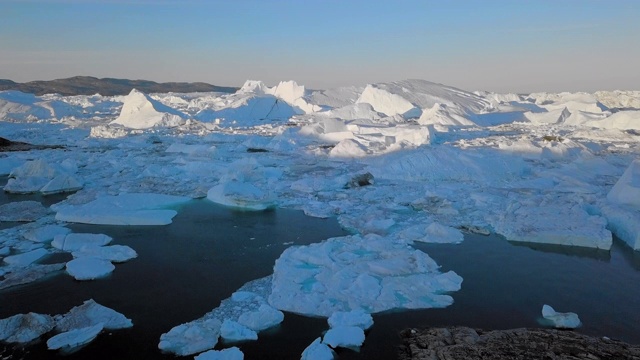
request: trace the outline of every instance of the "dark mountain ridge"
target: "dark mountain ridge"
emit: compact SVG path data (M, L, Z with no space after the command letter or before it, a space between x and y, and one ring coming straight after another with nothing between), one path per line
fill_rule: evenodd
M196 92L222 92L231 93L236 91L238 87L231 87L217 86L202 82L189 83L183 82L174 82L158 83L153 81L106 78L98 78L87 76L76 76L69 78L52 80L48 81L33 81L22 83L17 83L13 81L5 79L0 79L0 91L7 90L16 90L27 93L31 93L40 96L40 95L56 93L64 96L83 95L93 95L97 93L104 96L125 95L129 93L133 88L146 93L158 93L177 92L181 93Z

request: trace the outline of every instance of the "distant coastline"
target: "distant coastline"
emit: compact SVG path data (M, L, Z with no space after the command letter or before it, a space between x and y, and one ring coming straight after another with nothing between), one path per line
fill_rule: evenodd
M0 91L9 90L15 90L40 96L40 95L57 93L64 96L85 95L90 95L99 94L105 96L126 95L134 88L146 93L159 93L176 92L180 93L197 92L221 92L230 93L234 92L239 88L235 87L218 86L206 83L200 82L189 83L185 82L174 82L158 83L153 81L106 78L98 78L87 76L77 76L68 78L45 81L33 81L22 83L18 83L11 80L4 79L0 79Z

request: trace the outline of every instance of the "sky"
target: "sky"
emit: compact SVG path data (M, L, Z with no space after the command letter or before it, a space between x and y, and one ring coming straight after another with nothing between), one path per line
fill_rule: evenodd
M319 89L418 78L470 90L505 92L628 90L640 90L640 0L503 0L388 0L230 0L226 1L182 0L0 0L0 78L17 81L48 80L80 75L165 81L199 81L228 86L241 86L246 79L261 80L271 86L285 80L294 80L308 88Z

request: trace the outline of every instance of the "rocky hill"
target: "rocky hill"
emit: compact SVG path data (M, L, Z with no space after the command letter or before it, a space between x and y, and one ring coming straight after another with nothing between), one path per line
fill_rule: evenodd
M145 93L188 92L226 92L230 93L235 92L238 88L218 86L200 82L193 83L177 82L158 83L153 81L106 78L101 79L87 76L77 76L75 77L45 81L35 81L20 83L5 79L0 79L0 91L5 90L16 90L37 95L56 93L66 96L77 95L92 95L98 93L104 96L125 95L135 88Z

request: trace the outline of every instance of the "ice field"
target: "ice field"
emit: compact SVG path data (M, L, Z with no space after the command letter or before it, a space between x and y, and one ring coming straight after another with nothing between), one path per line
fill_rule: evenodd
M170 225L193 201L204 201L256 216L281 209L300 210L312 218L334 218L349 235L326 238L318 242L287 245L272 265L272 273L255 279L226 294L226 298L189 322L172 324L157 340L157 351L202 359L240 359L244 342L256 340L290 315L327 319L326 328L297 355L307 359L342 357L345 350L367 346L367 333L377 326L370 314L450 307L464 290L467 279L452 267L442 268L428 250L449 246L445 252L453 258L467 236L500 235L510 242L554 251L583 252L616 259L621 248L637 257L640 246L640 92L498 94L477 91L471 92L420 79L314 91L289 80L270 87L259 81L248 81L235 93L145 94L134 89L128 96L36 96L13 91L0 92L0 138L55 148L0 152L0 174L6 182L0 209L0 290L39 281L45 284L52 275L72 277L79 282L100 282L131 262L142 260L134 244L123 245L110 236L90 229L122 228L149 229ZM65 315L31 313L0 320L0 340L23 345L41 337L51 349L70 351L102 336L107 331L132 326L128 316L87 299ZM590 326L579 310L580 321L563 313L576 310L544 302L543 317L558 327ZM215 221L193 230L204 234L216 232ZM49 203L37 200L56 197L63 201ZM65 262L46 261L64 255ZM83 320L68 320L72 313ZM531 311L539 314L543 304Z

